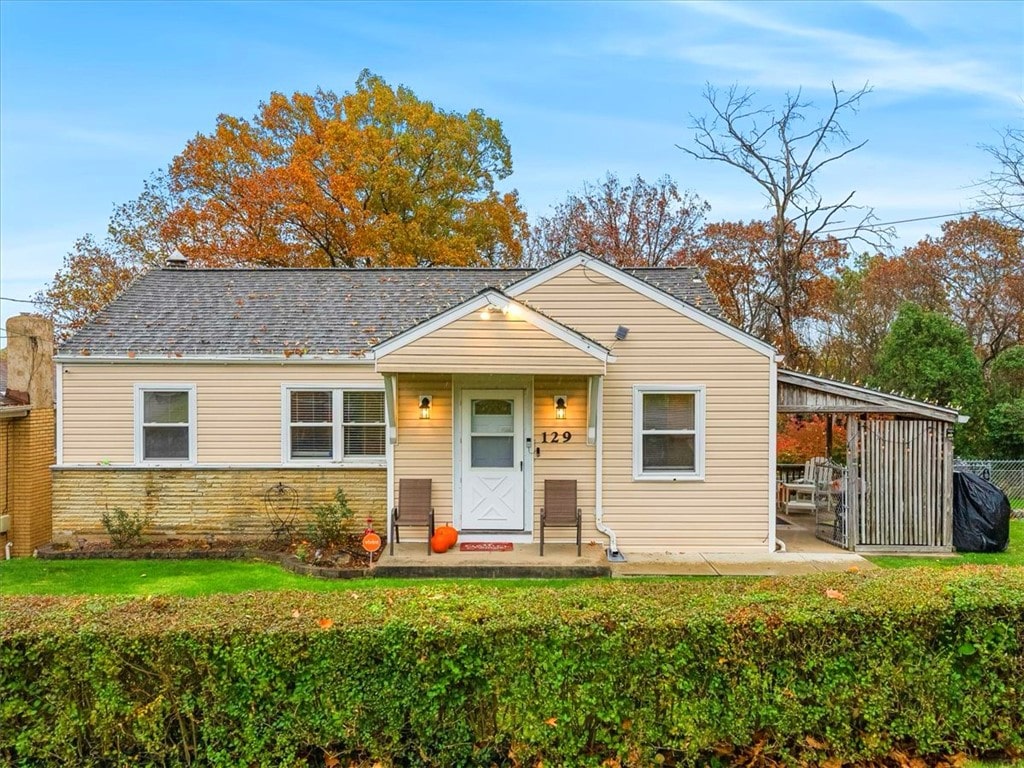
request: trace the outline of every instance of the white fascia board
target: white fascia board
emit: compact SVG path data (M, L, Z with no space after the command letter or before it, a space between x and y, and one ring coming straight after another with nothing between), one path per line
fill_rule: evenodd
M506 288L505 292L510 296L515 297L553 278L581 265L621 284L652 300L761 354L773 359L777 353L773 347L751 335L727 323L716 318L646 282L610 264L582 253L578 253L553 264Z
M549 265L503 289L506 295L515 297L527 291L575 268L597 260L584 252L580 251Z
M138 364L258 364L263 363L288 365L317 364L340 365L368 365L374 362L373 352L369 350L362 356L350 356L294 355L287 357L280 355L236 355L232 356L196 355L136 355L132 357L126 355L59 355L54 357L55 363L94 364L125 363Z
M374 348L375 359L379 360L387 355L440 329L487 307L496 307L502 310L514 307L519 317L537 328L603 362L614 362L615 358L609 350L587 339L575 331L551 319L495 290L486 290L480 294L385 342Z

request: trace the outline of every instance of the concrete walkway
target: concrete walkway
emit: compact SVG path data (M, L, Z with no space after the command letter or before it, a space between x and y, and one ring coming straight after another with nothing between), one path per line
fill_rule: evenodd
M510 552L462 552L457 547L447 553L427 555L425 543L404 543L397 546L394 556L383 554L375 569L375 576L402 578L563 578L661 576L778 576L807 574L827 571L868 570L877 567L862 557L819 542L820 547L804 546L816 550L782 553L677 553L665 552L625 553L626 563L611 563L607 560L603 547L596 543L584 544L582 555L577 557L574 544L548 544L542 558L537 544L515 545Z

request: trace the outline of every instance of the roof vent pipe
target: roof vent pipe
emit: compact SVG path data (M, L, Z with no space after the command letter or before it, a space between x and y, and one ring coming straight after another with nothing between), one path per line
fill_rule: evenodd
M168 268L181 269L186 267L188 263L187 259L176 247L175 250L169 255L165 261L165 267Z

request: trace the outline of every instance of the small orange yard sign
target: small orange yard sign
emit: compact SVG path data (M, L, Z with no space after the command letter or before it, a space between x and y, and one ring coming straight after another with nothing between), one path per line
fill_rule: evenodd
M367 552L372 553L380 549L382 542L380 536L375 532L369 531L362 537L362 546Z

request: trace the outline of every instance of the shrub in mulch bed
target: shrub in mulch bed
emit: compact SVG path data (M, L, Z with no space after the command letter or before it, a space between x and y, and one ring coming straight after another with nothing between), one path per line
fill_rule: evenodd
M278 563L289 571L325 578L350 578L363 576L380 557L384 547L370 555L361 547L361 535L351 535L332 547L317 548L306 541L289 541L285 539L245 540L219 539L203 540L174 538L133 544L129 546L115 547L107 542L80 542L75 545L63 544L47 544L36 551L38 558L56 560L101 559L249 559Z
M938 569L928 568L754 580L590 582L562 589L439 585L326 593L290 592L175 598L0 597L0 764L272 766L326 765L447 766L853 765L960 765L963 755L1024 755L1024 567Z

